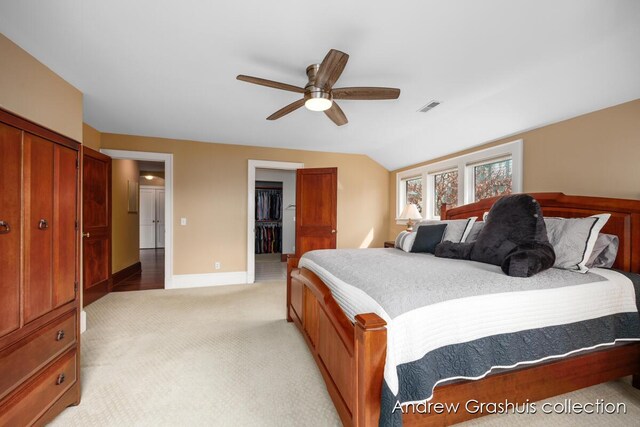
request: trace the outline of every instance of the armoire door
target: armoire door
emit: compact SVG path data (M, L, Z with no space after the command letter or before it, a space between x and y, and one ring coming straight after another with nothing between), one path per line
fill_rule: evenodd
M51 310L53 295L52 289L53 277L52 261L53 253L53 238L52 234L53 216L53 158L54 144L48 141L25 132L24 139L24 240L25 247L24 268L24 318L26 323Z
M79 167L77 151L58 145L54 145L54 174L53 185L54 189L53 208L53 308L58 307L75 299L78 289L78 274L76 260L77 247L78 243L77 234L79 224L77 209L77 203L79 195L78 180Z
M0 337L20 328L20 280L21 224L21 206L22 172L21 168L22 160L22 138L20 129L0 123L0 153L2 153L2 160L0 164L0 255L0 300L2 304L0 311Z
M112 165L110 157L91 149L83 147L83 198L82 202L83 214L83 307L107 294L110 290L111 268L111 181Z
M24 322L28 323L51 310L75 299L77 278L76 273L77 171L77 152L29 133L24 132L24 243L25 247L24 268Z
M140 233L140 249L148 249L156 247L156 211L155 190L151 188L140 188L140 206L139 211Z
M317 169L297 169L296 192L296 254L298 258L308 251L318 249L335 249L337 240L337 168L321 168Z
M165 191L161 189L156 189L156 195L155 199L156 205L156 248L164 248L165 246Z

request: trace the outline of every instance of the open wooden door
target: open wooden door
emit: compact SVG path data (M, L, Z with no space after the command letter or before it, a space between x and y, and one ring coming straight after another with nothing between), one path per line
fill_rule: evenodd
M297 169L296 194L296 257L298 258L308 251L318 249L335 249L337 238L337 168L320 168L316 169Z
M112 165L110 157L89 148L83 147L83 231L82 235L83 257L83 306L90 304L110 292L111 274L111 183Z

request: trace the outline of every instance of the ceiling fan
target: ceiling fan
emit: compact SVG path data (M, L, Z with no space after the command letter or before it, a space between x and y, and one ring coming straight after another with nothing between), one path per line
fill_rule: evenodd
M349 57L346 53L337 50L331 49L320 64L313 64L307 67L306 72L308 79L307 85L303 88L270 80L238 74L237 79L242 81L274 88L303 94L303 98L286 106L269 116L266 120L276 120L290 113L303 106L312 111L323 111L336 125L341 126L349 122L342 110L334 100L338 99L351 100L373 100L396 99L400 96L400 89L379 87L356 87L332 88L344 70Z

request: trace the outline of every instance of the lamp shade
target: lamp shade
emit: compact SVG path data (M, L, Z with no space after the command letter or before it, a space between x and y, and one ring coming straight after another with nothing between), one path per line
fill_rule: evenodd
M421 220L422 216L418 210L416 205L414 204L409 203L407 204L406 204L401 214L400 215L399 219L408 220Z

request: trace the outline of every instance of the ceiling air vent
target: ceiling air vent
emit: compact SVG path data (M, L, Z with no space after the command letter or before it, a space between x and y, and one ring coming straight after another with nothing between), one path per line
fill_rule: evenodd
M418 110L418 112L420 112L425 113L441 104L440 103L439 101L432 101L430 102Z

